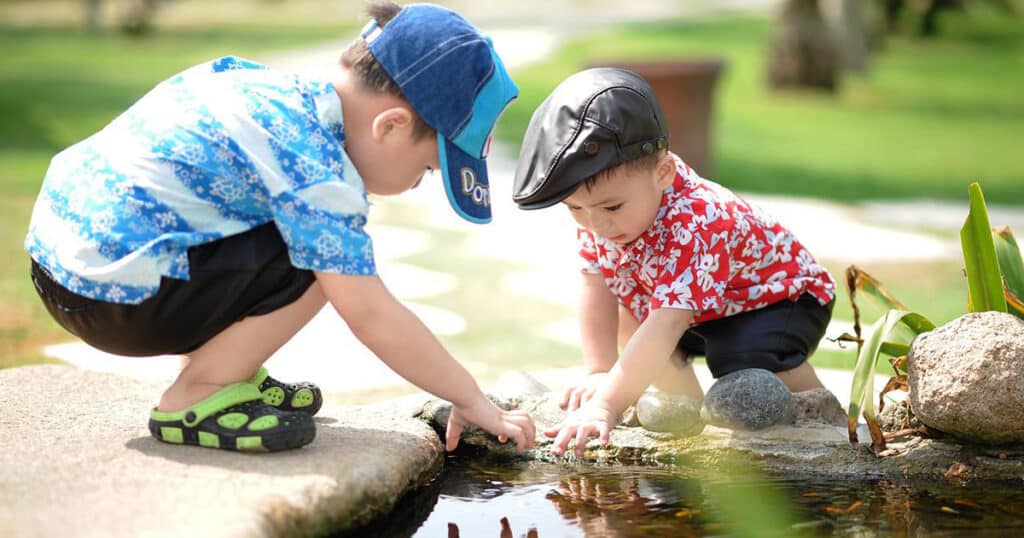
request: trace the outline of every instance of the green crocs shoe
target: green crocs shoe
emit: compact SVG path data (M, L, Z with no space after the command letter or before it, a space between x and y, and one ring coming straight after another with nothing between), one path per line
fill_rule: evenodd
M261 367L251 381L260 389L264 403L282 410L301 412L312 416L322 407L322 396L320 388L310 382L294 383L284 383L270 377L266 368Z
M150 414L149 429L154 437L167 443L196 445L205 447L254 452L270 452L298 448L313 441L316 431L313 419L309 414L284 411L265 404L257 386L249 382L242 382L229 385L185 410L176 412L161 412L154 408Z

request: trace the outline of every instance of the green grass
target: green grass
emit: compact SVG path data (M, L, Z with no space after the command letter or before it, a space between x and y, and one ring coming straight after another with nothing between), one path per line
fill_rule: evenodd
M884 198L928 197L964 201L969 182L980 179L990 203L1024 204L1024 163L1018 152L1024 124L1024 17L1013 20L977 9L968 16L947 17L945 36L935 40L904 37L890 38L865 77L847 76L837 96L803 93L772 93L764 85L766 56L772 25L768 19L730 19L706 22L668 22L652 25L626 26L573 40L554 55L552 60L514 73L522 89L520 101L505 113L498 136L517 145L535 107L564 77L587 66L641 59L721 57L728 63L715 98L714 170L710 177L735 190L816 196L844 201Z
M342 34L338 28L271 29L252 27L244 29L188 30L157 33L144 39L135 39L116 34L91 35L78 30L63 28L26 29L0 28L0 49L19 52L0 57L0 130L0 183L5 193L35 194L51 155L102 127L160 81L189 66L226 54L249 55L336 39Z

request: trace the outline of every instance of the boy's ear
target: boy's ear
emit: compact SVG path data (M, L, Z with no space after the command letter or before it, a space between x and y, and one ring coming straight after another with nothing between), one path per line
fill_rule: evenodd
M413 124L413 118L411 110L405 107L399 106L386 109L375 116L371 125L371 132L373 137L376 142L381 142L384 138L394 134L400 134L405 131L410 131Z
M655 169L658 187L664 190L673 184L675 177L676 170L675 161L666 150L658 160Z

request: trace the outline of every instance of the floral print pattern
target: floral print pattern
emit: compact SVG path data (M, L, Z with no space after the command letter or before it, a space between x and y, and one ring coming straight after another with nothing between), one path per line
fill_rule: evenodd
M287 244L293 265L300 268L347 274L375 274L372 243L364 229L369 206L364 185L345 153L341 103L330 82L273 71L249 60L228 56L190 68L161 83L101 131L58 154L51 163L35 206L25 246L31 257L51 272L55 280L73 292L101 301L135 304L156 293L162 277L189 279L188 248L247 231L273 220Z
M677 172L672 186L664 192L654 223L645 233L628 245L620 246L583 228L577 230L578 244L584 272L601 275L614 295L642 322L653 309L672 307L696 312L694 324L764 307L783 300L795 300L804 293L812 294L823 306L834 299L835 283L831 276L790 232L769 215L718 184L700 177L675 155Z

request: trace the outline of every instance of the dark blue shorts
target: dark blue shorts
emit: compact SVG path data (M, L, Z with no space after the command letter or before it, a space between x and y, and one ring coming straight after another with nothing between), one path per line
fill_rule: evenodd
M32 261L31 276L36 290L50 314L61 326L93 347L118 355L145 356L188 353L199 347L231 325L245 317L266 314L290 304L300 298L316 279L313 272L296 268L291 264L284 241L273 222L252 230L189 249L190 281L163 277L158 293L136 305L108 303L74 294L53 280L47 270Z
M748 368L760 368L775 372L785 371L799 366L813 353L824 334L831 317L834 301L823 307L811 294L803 294L795 301L784 300L759 309L698 324L685 331L677 347L692 356L705 356L710 370L714 377L718 378L735 371Z

